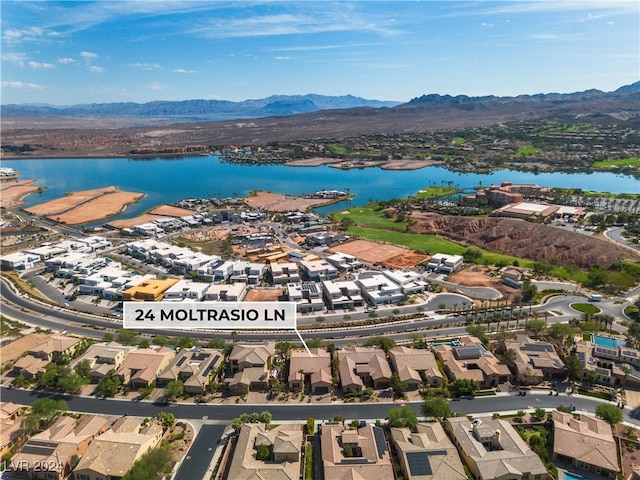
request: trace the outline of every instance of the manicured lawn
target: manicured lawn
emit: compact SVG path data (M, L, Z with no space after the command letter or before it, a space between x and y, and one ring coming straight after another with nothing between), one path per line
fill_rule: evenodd
M595 168L609 169L625 167L640 167L640 158L630 158L626 159L619 159L599 161L594 162L592 165Z
M426 235L378 229L353 226L348 229L347 234L356 236L375 241L386 242L397 245L401 245L416 251L425 252L432 254L436 253L461 254L466 250L466 247L433 235Z
M538 154L542 153L542 150L532 146L525 146L527 147L522 147L518 149L517 156L525 156Z
M454 188L450 187L434 186L429 186L429 187L422 189L413 196L414 197L420 199L427 199L438 198L448 196L459 192L461 190Z
M601 310L597 307L591 304L587 303L574 303L570 306L581 313L590 314L596 314L600 312Z
M382 215L383 211L377 203L372 203L366 206L353 207L348 210L351 213L345 214L338 212L333 214L334 220L339 221L345 217L349 218L357 225L361 225L376 228L387 228L399 230L403 230L406 226L406 222L397 222L392 218L384 218Z

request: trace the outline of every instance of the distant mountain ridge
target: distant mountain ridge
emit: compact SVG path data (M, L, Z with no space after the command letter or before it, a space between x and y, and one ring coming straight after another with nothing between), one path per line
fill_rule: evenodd
M276 95L261 99L252 99L239 102L216 100L154 101L140 104L131 102L119 103L84 104L66 106L11 104L1 106L3 116L99 116L150 117L195 117L201 120L248 118L255 118L293 115L303 113L311 113L322 110L343 109L358 107L371 107L375 108L396 106L402 102L370 100L350 95L340 96L308 95Z

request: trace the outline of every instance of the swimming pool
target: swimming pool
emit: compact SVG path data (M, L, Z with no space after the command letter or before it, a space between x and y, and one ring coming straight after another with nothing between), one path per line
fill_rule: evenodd
M592 342L597 345L608 348L617 348L620 346L624 346L626 343L624 339L620 339L602 336L600 335L592 335Z
M561 480L588 480L588 477L583 477L566 471L562 471L562 473Z

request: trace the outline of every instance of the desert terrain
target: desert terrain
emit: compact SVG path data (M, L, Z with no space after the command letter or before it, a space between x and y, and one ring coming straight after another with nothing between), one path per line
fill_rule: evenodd
M258 209L263 209L272 212L305 211L314 207L330 204L333 200L313 198L306 198L269 192L257 191L248 196L243 199L244 203L251 208Z

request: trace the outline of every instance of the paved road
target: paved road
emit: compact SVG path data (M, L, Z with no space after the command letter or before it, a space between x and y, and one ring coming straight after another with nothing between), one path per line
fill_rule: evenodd
M225 425L209 424L205 424L201 428L196 438L188 450L186 455L183 459L173 479L174 480L191 480L204 479L214 454L218 445L218 441L222 436L225 429Z

